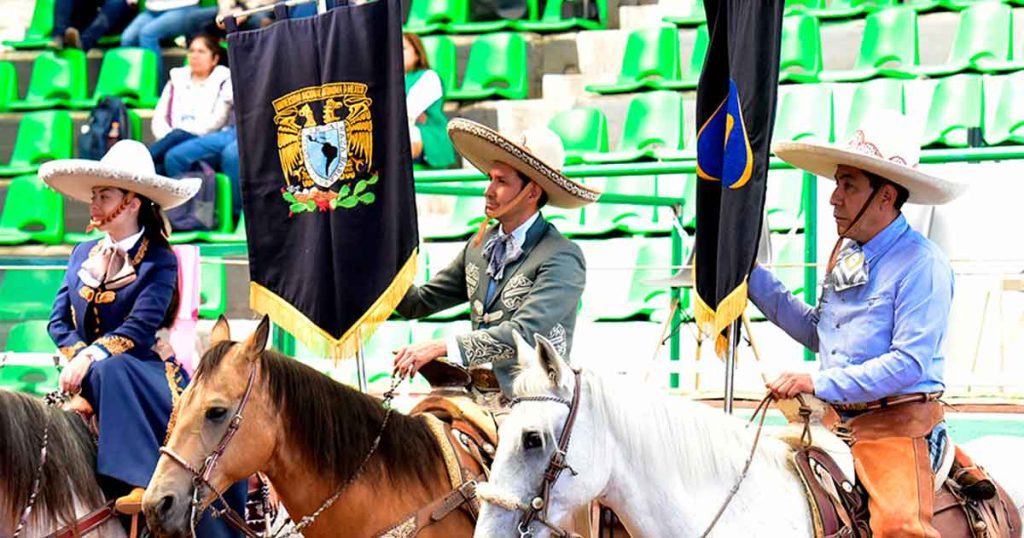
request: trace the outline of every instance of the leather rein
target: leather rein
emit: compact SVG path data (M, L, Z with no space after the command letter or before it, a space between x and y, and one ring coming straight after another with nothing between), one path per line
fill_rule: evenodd
M518 508L524 511L517 528L521 538L529 538L533 536L530 526L535 521L547 527L556 538L572 538L580 536L560 527L551 522L548 517L548 501L551 489L563 470L568 469L574 477L579 473L566 462L568 448L579 408L581 388L581 370L574 370L574 389L571 400L553 396L525 396L511 400L512 407L524 401L545 402L553 402L567 406L569 410L555 450L550 459L544 474L539 493L533 497L529 504Z

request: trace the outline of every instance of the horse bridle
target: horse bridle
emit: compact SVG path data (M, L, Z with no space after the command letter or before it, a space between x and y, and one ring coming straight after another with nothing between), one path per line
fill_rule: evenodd
M206 508L203 504L202 488L206 488L213 492L224 507L222 510L215 510L214 514L224 517L230 524L250 538L259 538L245 523L244 518L234 511L219 492L210 484L209 480L218 461L239 429L243 418L244 411L249 401L256 377L256 366L254 362L250 368L246 387L240 402L222 437L216 448L205 458L202 467L197 470L182 457L166 446L160 447L159 451L193 475L193 492L191 502L190 524L193 536L195 535L195 527Z
M190 521L193 536L195 536L195 527L203 512L211 506L203 506L201 489L205 487L214 493L223 506L223 509L214 509L213 513L214 517L222 517L230 524L249 538L263 538L248 527L244 518L236 512L210 483L209 479L219 459L240 427L244 410L250 398L256 375L256 364L254 361L250 369L246 388L238 407L218 445L204 460L203 466L197 470L182 457L166 446L160 448L160 452L182 467L193 475L193 490ZM398 376L393 378L390 390L385 393L382 402L386 410L380 429L368 452L355 471L345 482L312 513L304 517L284 534L284 536L301 536L301 531L310 525L339 498L344 491L360 476L371 458L377 451L393 410L391 403L397 387L404 378ZM282 528L279 534L286 529Z
M529 504L521 508L523 514L517 526L521 538L529 538L533 536L530 526L535 520L549 528L556 538L571 538L579 536L552 523L548 517L548 501L551 489L563 470L568 469L573 476L579 474L566 461L568 447L579 409L581 386L581 370L574 370L574 389L571 401L555 396L525 396L511 400L512 406L524 401L551 402L566 405L569 409L557 446L548 463L538 494L532 498Z

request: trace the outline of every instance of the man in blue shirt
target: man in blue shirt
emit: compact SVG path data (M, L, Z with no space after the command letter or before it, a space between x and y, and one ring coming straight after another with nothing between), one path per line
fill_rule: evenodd
M905 202L934 206L953 200L964 187L917 170L920 148L901 113L881 112L869 117L845 147L803 142L776 143L774 153L795 166L837 182L830 199L839 237L830 259L818 307L814 309L793 295L766 269L757 265L749 276L749 296L773 323L820 356L821 370L814 373L784 373L767 387L779 398L790 398L802 393L813 394L833 405L844 420L843 427L852 431L852 447L858 479L868 492L872 532L875 537L908 536L939 537L931 523L934 476L947 447L941 406L936 400L944 389L942 351L953 294L954 274L946 257L936 245L910 227L900 211ZM995 494L992 484L958 449L957 458L972 492L982 496Z

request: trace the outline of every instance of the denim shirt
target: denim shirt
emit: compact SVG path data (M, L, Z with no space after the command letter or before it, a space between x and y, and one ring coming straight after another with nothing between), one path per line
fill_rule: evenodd
M827 274L818 307L813 308L791 294L771 272L759 266L750 273L749 296L770 320L806 347L818 353L822 369L812 375L816 395L827 401L856 403L909 393L940 391L944 389L942 345L945 337L953 294L954 275L948 260L936 245L911 228L901 214L882 231L862 246L870 277L866 284L836 292Z

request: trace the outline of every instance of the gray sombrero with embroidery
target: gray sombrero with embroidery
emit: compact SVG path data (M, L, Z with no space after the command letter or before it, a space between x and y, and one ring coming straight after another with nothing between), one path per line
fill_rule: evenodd
M547 195L549 203L553 206L571 209L581 207L595 201L600 197L601 191L571 180L560 172L565 159L565 152L561 139L551 129L537 128L524 131L522 143L516 143L490 128L469 120L459 118L449 121L448 132L457 152L485 174L498 162L508 165L537 183Z
M845 146L813 142L780 142L773 145L773 152L780 158L796 167L833 180L839 165L845 165L874 173L906 188L909 193L908 203L924 205L940 205L950 202L964 192L966 185L920 171L920 137L914 136L915 130L904 115L892 110L882 110L873 113L866 119Z
M93 187L116 187L144 196L166 210L180 205L195 195L201 186L201 180L197 178L174 179L157 174L150 152L142 142L131 140L122 140L113 145L100 161L81 159L63 159L46 162L39 168L39 176L48 186L69 197L87 204L91 202Z

